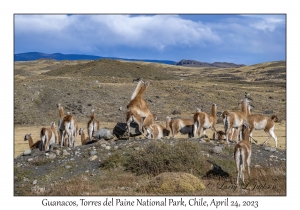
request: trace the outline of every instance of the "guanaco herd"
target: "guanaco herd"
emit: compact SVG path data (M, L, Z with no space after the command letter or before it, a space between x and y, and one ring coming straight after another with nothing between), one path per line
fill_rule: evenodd
M158 139L171 135L174 139L178 133L187 134L189 138L201 137L201 132L206 136L206 129L211 129L213 132L213 139L225 140L228 145L230 140L236 140L237 143L234 150L234 157L238 173L237 178L237 185L240 178L244 184L244 176L243 172L246 166L250 177L250 167L252 150L251 147L252 136L254 130L264 130L268 136L262 145L266 144L271 137L275 140L275 149L277 146L277 138L274 132L275 123L279 120L274 114L271 118L258 114L250 114L253 107L250 103L252 100L246 94L244 99L240 101L241 111L224 111L222 115L224 126L224 131L217 131L215 127L217 120L217 105L214 103L212 104L211 113L207 113L198 108L192 119L172 118L166 115L166 126L155 123L156 115L151 112L146 102L143 98L145 92L150 83L139 78L134 81L137 85L130 99L127 109L126 119L128 139L130 135L130 124L133 122L137 123L139 130L145 138ZM82 146L93 141L93 133L99 129L100 125L99 121L95 119L95 113L92 109L90 119L87 124L87 132L88 136L86 138L83 127L78 130L78 123L74 116L69 113L65 114L61 104L57 104L59 115L59 119L57 129L55 123L52 121L50 128L43 127L40 132L40 140L34 143L30 134L25 134L24 141L28 140L30 149L38 149L44 151L48 151L51 144L58 142L60 146L76 147L76 138L77 130L81 138ZM144 128L146 131L146 135L144 135Z

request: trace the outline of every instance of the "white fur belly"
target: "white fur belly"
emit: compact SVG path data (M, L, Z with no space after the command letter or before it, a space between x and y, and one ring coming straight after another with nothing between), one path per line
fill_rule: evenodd
M146 117L148 115L146 113L139 110L137 111L138 115L140 115L142 117Z
M205 119L205 121L203 125L204 126L202 127L207 129L211 127L211 122L210 124L209 120Z
M55 143L55 135L53 133L52 136L49 142L49 146L50 145Z
M256 122L255 121L254 126L256 130L260 130L264 129L267 123L267 120L262 120L264 121Z

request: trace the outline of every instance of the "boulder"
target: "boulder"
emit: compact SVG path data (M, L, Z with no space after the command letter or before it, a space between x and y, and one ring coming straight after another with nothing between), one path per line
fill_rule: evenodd
M125 135L127 136L127 124L125 123L118 122L114 128L113 130L113 134L116 135L117 138L119 138ZM130 123L130 130L129 128L130 133L130 137L132 137L136 136L141 135L141 132L139 131L139 127L137 123L133 122L134 123Z
M216 147L213 147L212 151L217 154L220 154L222 151L222 147L218 146L214 146Z
M31 150L30 149L26 149L23 153L24 156L31 155Z
M105 129L101 129L97 131L96 130L93 136L95 140L99 140L103 138L103 139L108 140L113 139L114 137L114 136L110 131L110 130L103 128Z

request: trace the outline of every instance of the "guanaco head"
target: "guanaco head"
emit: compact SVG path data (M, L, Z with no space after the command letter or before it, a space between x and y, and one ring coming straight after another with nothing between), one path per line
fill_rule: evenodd
M274 122L278 122L278 117L276 115L272 115L271 118Z
M156 121L158 119L156 114L153 114L153 119Z
M137 83L142 80L140 77L139 78L133 79L133 83Z
M82 135L84 129L82 128L80 128L79 131L79 135Z
M200 108L196 108L196 113L201 112L202 112L202 109Z
M31 136L31 132L30 134L26 134L24 138L24 141L29 140Z
M247 122L245 122L242 127L243 139L247 140L251 140L249 139L250 133L251 125Z

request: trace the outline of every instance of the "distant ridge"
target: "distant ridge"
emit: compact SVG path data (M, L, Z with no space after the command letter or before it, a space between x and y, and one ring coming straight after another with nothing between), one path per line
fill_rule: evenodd
M233 68L245 66L244 64L238 64L223 62L215 62L213 63L201 62L193 60L184 60L184 59L174 64L175 65L181 66L198 67L209 67L226 68Z
M63 54L59 53L49 54L37 52L26 52L28 53L24 53L14 54L14 61L31 61L41 59L45 59L64 60L89 60L108 59L118 60L133 61L155 62L158 63L170 64L172 65L177 62L169 60L161 60L141 59L128 59L124 58L108 57L96 56L92 55L72 54Z
M157 63L161 63L165 64L182 66L193 67L206 67L227 68L233 68L245 66L246 65L241 64L237 64L224 62L217 62L211 63L203 62L192 60L186 60L184 59L178 62L173 61L169 60L164 60L142 59L129 59L125 58L109 57L96 56L92 55L76 54L65 54L59 53L49 54L37 52L28 52L24 53L14 54L14 61L31 61L41 59L52 59L60 61L63 60L88 60L109 59L115 60L134 61L150 62Z

